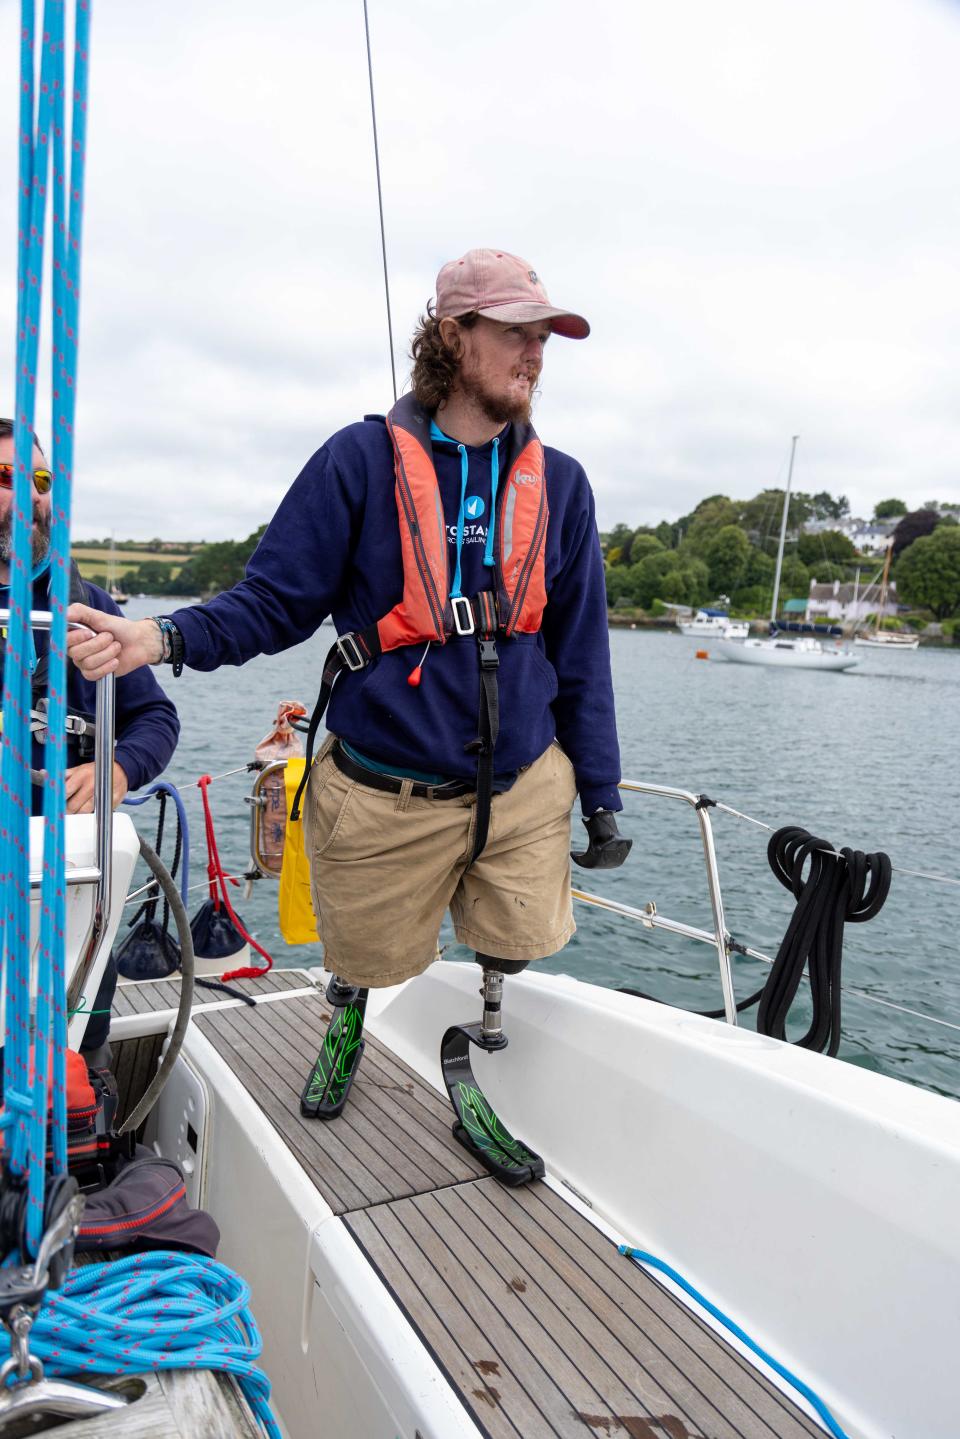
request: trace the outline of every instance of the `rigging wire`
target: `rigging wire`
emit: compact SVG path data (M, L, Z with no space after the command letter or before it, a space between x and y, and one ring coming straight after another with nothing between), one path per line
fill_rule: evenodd
M363 0L363 7L373 139L383 267L392 384L394 403L397 399L397 389L391 305L390 297L380 163L372 62L370 31L367 0Z
M898 865L892 865L893 872L960 887L960 879L933 873L904 868ZM724 803L718 801L713 804L715 808L766 831L772 833L773 826L744 813Z

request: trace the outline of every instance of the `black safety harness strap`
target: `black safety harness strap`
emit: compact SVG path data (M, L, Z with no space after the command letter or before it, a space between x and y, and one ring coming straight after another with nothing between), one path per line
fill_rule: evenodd
M480 665L480 700L477 738L466 745L466 751L477 758L475 825L470 865L480 856L487 842L492 804L495 751L500 726L498 673L499 661L496 644L499 621L496 595L491 591L482 591L472 598L452 597L453 632L462 637L477 636ZM340 636L330 650L324 663L319 694L308 726L304 771L292 804L290 818L294 822L301 818L301 804L309 777L317 734L337 680L344 671L360 672L382 653L377 625Z
M476 802L473 846L469 863L473 863L482 852L487 842L492 803L495 748L499 732L499 695L498 676L499 658L496 647L497 617L496 599L491 591L482 591L471 602L478 642L480 669L480 702L478 722L478 738L466 747L468 752L475 752L477 756Z
M313 759L314 746L321 721L329 703L335 683L343 671L360 672L382 653L377 626L373 625L362 631L348 633L339 637L329 651L324 663L318 697L311 716L307 733L304 771L291 808L290 819L296 822L301 816L301 801L308 781Z

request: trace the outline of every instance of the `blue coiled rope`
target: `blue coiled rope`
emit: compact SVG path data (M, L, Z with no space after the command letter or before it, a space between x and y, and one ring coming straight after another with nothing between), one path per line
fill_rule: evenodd
M664 1261L646 1251L627 1245L618 1245L618 1252L643 1266L661 1272L680 1288L806 1400L819 1416L827 1430L836 1439L848 1439L846 1433L840 1426L822 1399L806 1384L766 1351L733 1320L702 1294L676 1270Z
M281 1439L281 1432L269 1409L270 1383L254 1362L262 1350L262 1339L248 1306L251 1292L245 1281L217 1261L201 1256L155 1251L112 1262L82 1266L72 1271L60 1291L47 1297L30 1334L30 1349L49 1373L60 1377L90 1374L135 1374L153 1370L205 1368L233 1373L250 1407L270 1439Z

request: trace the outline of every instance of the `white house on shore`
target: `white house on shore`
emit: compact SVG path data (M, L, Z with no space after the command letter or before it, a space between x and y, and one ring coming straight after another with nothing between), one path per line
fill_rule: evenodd
M833 623L850 623L861 622L869 615L879 614L880 584L873 584L859 588L852 583L842 583L836 580L831 583L821 583L811 580L805 615L806 621L827 620ZM882 611L884 617L897 615L899 608L895 581L891 581L888 586L886 602Z

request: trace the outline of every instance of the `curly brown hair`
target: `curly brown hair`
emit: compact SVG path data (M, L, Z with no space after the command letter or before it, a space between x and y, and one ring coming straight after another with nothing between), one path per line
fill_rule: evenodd
M411 356L413 363L411 374L411 387L416 400L427 412L432 413L448 398L458 371L461 355L460 347L454 348L444 341L440 332L440 321L436 317L433 304L429 303L425 314L421 316L411 342ZM472 329L479 317L478 312L473 311L455 318L463 329Z

